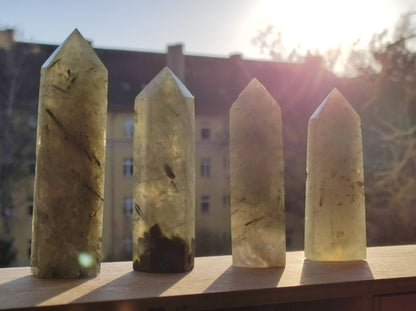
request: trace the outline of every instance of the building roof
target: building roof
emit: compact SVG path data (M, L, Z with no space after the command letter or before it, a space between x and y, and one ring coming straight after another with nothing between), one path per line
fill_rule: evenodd
M195 98L195 114L209 115L228 114L228 110L239 94L252 78L256 77L276 99L282 108L282 113L293 113L301 109L304 115L310 115L319 104L334 87L339 86L339 80L327 70L313 62L301 64L246 60L237 55L227 58L185 55L185 79L184 83ZM154 76L166 66L166 54L134 51L103 49L94 49L109 71L109 85L108 102L110 110L116 110L133 111L135 97ZM22 81L17 98L26 103L37 103L39 88L40 69L43 63L58 46L51 45L26 43L15 43L15 52L24 56ZM24 54L28 50L32 52Z

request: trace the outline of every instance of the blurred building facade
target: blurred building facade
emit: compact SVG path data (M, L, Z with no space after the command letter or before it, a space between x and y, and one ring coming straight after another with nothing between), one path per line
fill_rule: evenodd
M303 245L303 212L307 124L309 117L334 86L340 88L340 80L323 68L319 62L313 61L300 64L247 60L240 55L235 55L225 58L185 55L181 44L168 46L167 53L156 53L103 49L94 49L109 71L109 79L106 166L103 234L104 260L129 260L131 252L131 227L133 175L133 162L132 157L134 118L134 100L137 95L165 65L170 67L195 97L196 129L196 215L197 255L210 255L231 253L228 139L228 111L239 94L252 78L256 77L279 103L282 109L285 161L287 240L287 250L301 249ZM16 107L25 111L28 125L36 121L40 67L57 46L40 44L14 42L12 31L0 32L0 50L29 50L21 64L24 68L24 75L16 97ZM13 192L14 205L12 223L18 265L24 265L29 263L33 198L33 174L17 183Z

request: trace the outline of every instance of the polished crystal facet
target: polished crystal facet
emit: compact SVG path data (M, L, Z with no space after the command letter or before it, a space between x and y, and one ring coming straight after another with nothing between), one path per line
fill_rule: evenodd
M366 258L366 238L365 215L363 160L360 118L348 102L338 90L334 89L314 113L311 117L309 123L307 157L306 207L305 214L305 255L307 259L319 261L338 261L361 260Z
M173 74L171 70L165 67L143 90L135 99L134 158L134 173L135 177L134 194L133 229L133 268L138 271L157 272L183 272L191 270L194 264L195 212L195 141L194 118L194 98L178 78Z
M285 265L285 230L284 197L283 152L281 114L279 105L257 79L253 79L242 92L230 110L230 161L232 248L233 265L243 267L276 267Z
M73 278L94 276L98 274L100 268L104 179L105 141L107 110L107 70L88 43L76 29L72 34L64 41L42 66L41 73L39 103L38 112L37 155L34 197L34 211L31 256L32 273L40 277L55 278Z

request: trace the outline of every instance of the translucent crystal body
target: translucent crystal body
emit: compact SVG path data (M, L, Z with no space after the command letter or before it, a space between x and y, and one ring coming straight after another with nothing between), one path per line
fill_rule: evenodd
M107 71L89 44L78 31L75 31L64 41L43 65L41 71L36 154L37 158L34 194L34 211L31 256L32 273L40 277L51 278L73 278L94 276L99 273L101 256L102 215L103 209L104 183L105 140L107 111Z
M233 265L244 267L276 267L285 265L285 230L283 156L282 128L280 107L277 103L258 80L253 79L242 92L230 110L230 164L232 251Z
M166 66L143 90L135 99L134 159L134 172L135 178L133 220L133 268L138 271L157 272L182 272L193 269L194 259L195 218L195 153L194 98L182 83Z
M319 261L338 261L361 260L366 258L366 238L365 215L363 160L360 118L348 102L338 90L334 89L328 96L311 117L309 122L307 156L306 206L305 215L305 255L307 259Z

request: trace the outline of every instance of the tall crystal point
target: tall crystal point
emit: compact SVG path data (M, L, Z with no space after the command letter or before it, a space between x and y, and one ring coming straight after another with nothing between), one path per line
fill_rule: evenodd
M257 79L253 79L242 92L231 108L230 113L230 164L232 253L233 265L243 267L276 267L285 265L285 226L284 203L284 181L282 127L280 106Z
M41 69L36 157L37 155L34 197L34 210L31 259L32 273L40 277L51 278L73 278L94 276L98 274L100 268L104 179L105 141L107 110L107 70L88 43L76 29L70 36L63 42L44 64Z
M366 259L366 235L363 167L361 128L360 118L348 102L338 90L334 89L309 119L307 158L306 202L305 219L305 257L310 260L323 261L345 261Z
M135 183L134 188L133 235L133 268L138 271L157 272L183 272L193 269L194 261L195 217L195 141L194 118L194 98L178 78L173 74L171 70L165 67L143 90L135 99L134 160Z

